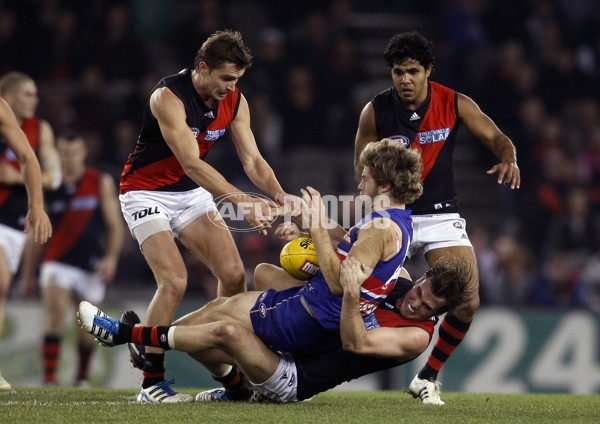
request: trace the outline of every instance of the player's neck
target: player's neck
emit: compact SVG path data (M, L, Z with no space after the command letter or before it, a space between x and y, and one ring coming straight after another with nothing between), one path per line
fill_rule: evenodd
M375 204L373 208L372 207L372 212L376 212L384 210L393 209L405 209L406 205L402 203L392 201L392 202L386 204L380 205Z
M83 175L85 171L85 166L81 166L83 167L79 167L70 169L63 169L63 183L66 184L71 184L76 182L80 180Z
M212 97L209 92L206 91L202 82L203 76L195 68L192 72L192 82L194 87L196 91L207 107L213 108L218 104Z

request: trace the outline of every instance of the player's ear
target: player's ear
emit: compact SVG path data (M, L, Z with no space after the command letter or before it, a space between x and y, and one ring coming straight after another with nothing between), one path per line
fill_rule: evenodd
M391 183L388 182L383 184L378 184L378 194L382 194L389 195L391 194Z
M426 69L425 67L425 74L427 78L429 78L431 74L433 69L433 65L429 65Z
M200 62L197 66L197 72L198 72L203 75L207 75L208 74L210 70L206 62Z

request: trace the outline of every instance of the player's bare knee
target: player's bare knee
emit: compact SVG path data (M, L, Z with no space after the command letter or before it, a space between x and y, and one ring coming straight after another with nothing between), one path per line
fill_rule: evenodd
M256 290L263 291L269 289L264 287L266 285L265 281L267 278L268 272L272 269L273 265L266 263L260 263L255 267L254 274L254 279Z
M231 323L223 322L218 325L212 330L213 335L217 338L218 342L222 345L226 345L230 342L239 339L239 329L238 325Z
M233 267L220 275L219 281L221 286L224 293L229 294L233 294L245 291L245 272L242 265L241 267Z
M186 278L178 278L174 279L164 280L158 284L158 289L165 298L179 302L185 293L187 286L187 275Z

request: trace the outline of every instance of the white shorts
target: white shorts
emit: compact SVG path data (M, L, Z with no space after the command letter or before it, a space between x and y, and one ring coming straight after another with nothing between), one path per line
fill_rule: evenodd
M277 369L273 375L265 382L261 384L252 383L253 386L264 396L277 402L285 403L288 402L295 402L298 400L297 395L297 370L296 365L291 354L278 352L278 354L281 358Z
M446 214L420 215L413 215L413 239L410 245L408 255L410 257L420 252L424 254L431 250L440 248L458 246L472 246L466 231L466 221L457 213L450 213Z
M183 229L198 217L212 211L217 211L212 195L202 187L183 192L163 192L142 190L132 191L119 196L122 212L126 222L133 236L141 245L146 238L155 233L170 230L177 238ZM153 224L144 225L142 231L133 231L138 227L149 222Z
M6 225L0 224L0 246L4 252L10 272L14 275L17 271L20 263L27 237L27 234L23 231L15 229Z
M56 286L73 291L80 299L88 301L92 303L99 303L103 301L106 293L106 285L102 282L100 273L87 271L77 267L54 261L50 261L41 263L40 272L39 283L41 287Z

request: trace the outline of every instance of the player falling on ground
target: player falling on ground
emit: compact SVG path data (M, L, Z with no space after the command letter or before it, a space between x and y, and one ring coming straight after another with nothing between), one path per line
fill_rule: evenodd
M81 302L78 313L82 328L94 335L104 344L110 346L131 342L184 351L206 363L221 362L229 364L226 378L218 379L225 387L198 393L196 401L256 401L293 402L308 399L321 392L358 377L405 363L413 359L426 349L432 337L435 321L432 317L448 309L447 299L460 302L454 295L459 291L463 297L470 266L460 259L448 258L440 261L413 285L405 271L394 291L367 319L360 313L362 283L367 279L372 271L350 256L340 266L340 281L344 291L340 321L340 337L342 345L320 353L292 354L272 350L250 330L238 324L222 321L197 325L183 325L144 327L136 327L111 318L88 302ZM407 305L421 315L419 320L408 320L401 314ZM241 378L240 369L253 389L248 391Z

